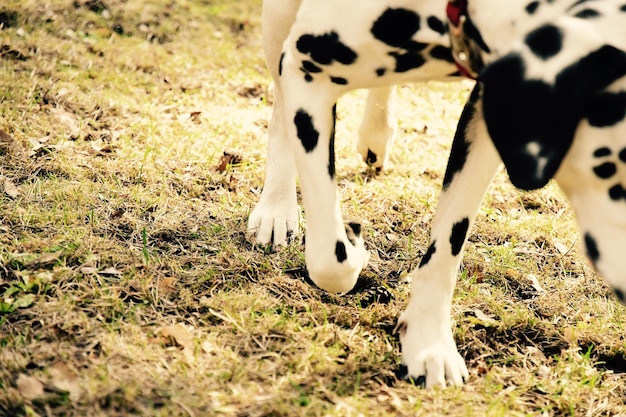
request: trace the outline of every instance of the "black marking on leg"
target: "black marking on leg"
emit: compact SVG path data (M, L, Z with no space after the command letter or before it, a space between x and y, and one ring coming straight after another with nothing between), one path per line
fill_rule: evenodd
M596 10L588 8L580 11L573 15L575 16L575 17L584 19L588 19L595 18L600 16L600 13Z
M278 70L279 76L282 75L283 69L283 62L285 57L285 53L283 52L280 57L279 63L279 67Z
M617 184L609 189L609 196L612 200L617 201L624 199L626 199L626 190L621 184Z
M625 294L622 290L615 288L613 290L616 296L619 300L620 302L625 303L626 303L626 298Z
M347 224L354 234L356 237L360 236L362 228L361 224L357 222L350 222Z
M598 261L600 257L600 253L595 240L590 233L586 233L584 237L584 241L587 255L594 264Z
M357 54L340 40L339 36L335 31L321 35L303 34L296 43L297 50L304 54L307 54L316 62L322 65L329 65L336 61L345 65L349 65L355 62L357 58Z
M297 129L297 136L301 141L304 148L307 153L311 152L316 148L319 138L319 132L315 129L311 115L304 110L300 108L293 119Z
M378 159L376 154L369 149L368 150L368 151L366 159L366 163L370 165L374 164L376 163Z
M332 82L339 85L346 85L348 84L348 80L342 77L335 77L331 76L330 78L331 82Z
M608 179L614 176L617 172L617 166L611 162L607 162L593 168L594 173L601 179Z
M533 15L536 11L538 8L540 4L539 1L533 1L527 5L525 9L528 14Z
M328 171L331 179L334 179L336 170L335 167L335 136L336 114L336 103L332 109L332 126L330 138L329 149L329 160Z
M618 156L620 160L621 161L625 163L626 163L626 148L625 148L621 150Z
M459 222L453 225L451 234L450 239L452 255L456 256L460 253L466 238L469 227L469 220L467 217Z
M594 157L596 158L600 158L607 157L612 155L612 152L610 148L606 147L602 147L597 149L596 149L593 154Z
M433 241L430 245L427 251L420 261L419 268L421 268L427 265L431 259L431 258L436 251L436 241Z
M378 77L381 77L385 75L387 70L386 68L380 68L376 70L376 73Z
M443 189L446 190L451 183L455 175L463 169L470 151L470 144L466 139L466 130L475 113L475 106L480 96L479 84L476 84L467 103L464 108L459 121L457 127L449 158L443 183Z
M347 237L350 242L355 247L357 243L357 239L360 237L361 233L361 224L356 222L349 222L345 224L346 235Z
M312 82L313 80L313 78L311 74L307 73L306 73L304 77L305 81L308 83Z
M336 257L339 263L343 263L347 258L347 254L345 245L342 241L337 241L335 251Z

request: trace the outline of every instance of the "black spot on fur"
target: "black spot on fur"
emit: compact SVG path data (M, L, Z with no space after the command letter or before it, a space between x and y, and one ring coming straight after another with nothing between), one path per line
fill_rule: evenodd
M400 73L406 72L420 67L426 63L425 58L421 54L413 52L401 53L393 52L388 54L395 58L396 62L395 72Z
M559 72L553 85L539 80L526 80L523 60L520 56L513 54L500 59L486 67L479 76L483 86L483 104L484 116L492 139L507 169L510 178L515 186L528 190L543 187L555 173L572 143L574 135L580 121L588 111L588 105L599 92L626 74L626 53L606 44ZM528 144L534 142L540 145L541 155L527 155Z
M306 60L302 62L302 66L305 71L307 72L314 73L319 73L323 70L312 62Z
M430 56L436 59L442 60L447 62L454 63L454 60L450 49L440 45L437 45L432 48L430 52Z
M626 12L626 4L625 4L621 6L619 10L622 12Z
M387 45L413 51L418 50L418 43L411 39L417 33L420 28L420 16L413 11L405 9L396 9L388 8L374 23L370 31L374 37Z
M310 75L312 74L306 73L304 77L305 81L310 83L311 82L313 81L313 77Z
M376 73L378 77L380 77L384 76L387 70L385 69L387 68L380 68L376 70Z
M332 127L330 136L329 151L329 159L328 172L331 179L335 179L335 139L336 117L336 103L332 109Z
M618 156L620 160L621 161L625 163L626 163L626 148L625 148L621 150Z
M575 17L585 19L595 18L600 16L599 12L593 9L584 9L574 14Z
M361 233L362 227L360 223L354 222L349 222L347 224L354 234L357 237L361 235Z
M621 184L617 184L609 189L609 196L612 200L617 201L624 199L626 199L626 190Z
M554 56L559 53L562 47L562 43L563 37L560 29L553 25L547 24L531 32L526 36L525 41L534 54L543 59L546 60Z
M469 226L469 218L465 218L457 223L453 225L451 234L450 239L452 255L457 256L460 252L465 241L467 234Z
M470 145L466 138L466 130L469 123L474 116L476 103L480 96L480 87L477 83L471 94L469 99L464 108L457 126L443 182L443 190L447 189L456 174L462 170L466 162L470 149Z
M336 61L345 65L349 65L355 62L357 58L357 54L349 47L341 42L338 35L335 31L321 35L316 35L306 34L301 36L298 40L296 44L297 49L303 54L307 54L317 63L323 65L329 65Z
M377 159L377 155L369 149L368 150L366 161L366 163L371 165L372 164L376 163L378 158Z
M613 93L609 92L601 93L588 105L588 112L586 116L590 124L591 125L597 127L607 127L612 126L622 121L626 116L626 92Z
M613 290L616 296L619 300L620 302L625 303L626 301L626 297L623 291L619 289L615 289Z
M537 10L540 4L539 1L533 1L527 5L525 9L528 14L533 15Z
M585 246L587 255L592 262L595 263L600 259L600 253L597 246L595 239L587 232L584 237Z
M616 174L617 170L617 168L615 164L611 162L607 162L605 163L600 165L593 168L594 173L600 178L602 179L606 179L610 178Z
M339 85L346 85L348 84L348 80L344 78L340 77L333 77L331 76L330 78L331 82L332 82Z
M597 158L601 158L606 157L611 155L612 153L611 149L607 147L603 147L599 148L595 151L594 152L593 156Z
M429 16L427 19L427 24L430 29L442 35L446 34L448 30L448 29L447 25L438 18L435 16Z
M302 109L299 109L293 119L297 129L297 135L301 142L307 153L312 152L316 148L319 138L319 132L315 129L311 115Z
M337 241L335 251L336 257L339 263L343 263L347 258L347 254L345 245L342 241Z
M430 244L430 245L427 251L422 258L419 265L419 268L426 266L429 262L431 258L436 251L436 241L435 241Z
M279 76L282 75L283 67L283 63L285 55L285 54L284 51L281 55L279 62L279 69L278 67Z

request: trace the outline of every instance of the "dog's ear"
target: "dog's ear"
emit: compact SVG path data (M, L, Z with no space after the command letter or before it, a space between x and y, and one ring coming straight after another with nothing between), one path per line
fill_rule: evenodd
M612 83L626 74L626 52L613 47L605 45L584 57L558 74L554 83L525 78L526 69L522 58L515 54L504 57L487 66L480 74L479 80L482 84L483 112L489 133L504 163L513 185L528 190L543 187L554 176L571 145L578 125L585 116L594 97Z

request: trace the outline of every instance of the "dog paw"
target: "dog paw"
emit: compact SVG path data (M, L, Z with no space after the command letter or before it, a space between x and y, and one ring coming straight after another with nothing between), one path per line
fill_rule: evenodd
M400 337L402 349L402 360L407 368L406 379L412 380L428 389L436 387L444 387L448 385L457 386L463 385L469 376L465 362L458 352L451 331L436 323L431 320L417 321L410 321L405 312L399 320L397 328L400 333Z
M357 151L361 157L363 161L369 166L373 168L378 172L382 171L385 166L388 166L388 150L385 146L371 147L369 143L364 140L360 140L357 146Z
M296 203L291 204L283 202L268 202L260 201L251 213L248 220L248 233L253 241L261 245L266 245L271 244L274 249L287 245L289 238L299 230L299 224L300 212Z
M355 286L361 271L367 264L369 260L369 253L365 248L364 241L361 235L361 224L354 222L346 222L345 227L345 238L340 237L331 245L318 243L322 240L307 237L305 250L309 275L312 281L320 288L330 292L343 294L349 291Z

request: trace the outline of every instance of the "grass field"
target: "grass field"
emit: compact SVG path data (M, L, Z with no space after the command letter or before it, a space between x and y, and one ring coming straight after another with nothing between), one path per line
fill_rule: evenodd
M533 193L519 193L500 172L493 183L470 237L454 304L455 337L472 375L466 387L427 391L397 378L400 362L398 337L392 331L409 295L408 274L423 256L454 127L470 85L464 83L399 86L397 105L400 130L389 169L374 179L355 155L355 142L363 104L363 91L349 94L338 103L337 170L346 216L364 220L364 234L372 258L355 291L343 297L327 294L306 284L301 236L279 254L253 247L246 235L246 220L262 189L271 93L260 44L260 0L3 0L0 6L0 326L0 416L438 416L626 416L626 311L581 257L574 217L554 185Z

